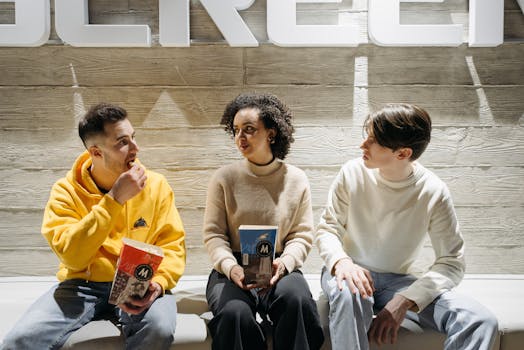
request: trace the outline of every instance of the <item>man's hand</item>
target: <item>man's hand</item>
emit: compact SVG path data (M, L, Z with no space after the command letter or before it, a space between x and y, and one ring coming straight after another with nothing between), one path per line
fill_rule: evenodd
M123 205L126 201L132 198L142 191L145 186L147 178L144 168L139 165L135 163L129 170L121 174L117 179L108 194L112 196L116 201Z
M378 314L376 318L374 319L368 332L369 343L374 342L379 346L388 343L393 344L396 342L399 328L408 310L415 305L414 302L396 293L395 295Z
M150 307L155 300L162 294L162 287L156 282L152 282L149 286L147 291L143 298L132 297L122 304L118 305L120 309L129 314L137 315L141 313Z
M236 284L239 288L247 290L252 289L256 287L256 284L252 284L246 285L244 284L244 280L245 276L243 267L239 265L234 265L230 271L230 280Z
M284 264L280 258L278 258L273 261L273 275L270 281L270 285L271 287L275 285L287 272L287 270Z
M342 290L344 281L347 283L350 290L353 294L360 293L361 297L365 298L373 296L374 289L373 280L369 271L356 264L349 258L343 258L336 263L333 268L339 290Z

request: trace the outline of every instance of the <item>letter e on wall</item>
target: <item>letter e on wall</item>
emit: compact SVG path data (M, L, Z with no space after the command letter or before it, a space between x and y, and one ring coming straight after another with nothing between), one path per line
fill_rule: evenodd
M382 46L458 46L462 44L462 36L463 26L454 24L450 25L400 25L400 2L443 2L440 0L369 0L368 25L369 38L376 44Z

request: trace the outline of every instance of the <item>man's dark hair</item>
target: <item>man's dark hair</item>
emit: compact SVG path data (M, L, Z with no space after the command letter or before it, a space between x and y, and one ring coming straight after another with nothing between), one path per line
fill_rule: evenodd
M225 126L225 131L234 137L235 132L233 124L234 118L238 111L247 108L253 108L259 110L259 117L266 129L274 129L276 133L274 140L275 142L270 144L271 150L274 157L281 159L285 158L289 151L290 145L294 140L292 135L295 130L292 124L292 115L288 107L274 95L267 93L245 93L239 95L227 105L223 114L220 124Z
M99 103L99 104L92 106L85 114L79 122L78 127L79 135L84 145L87 149L87 140L96 135L103 135L105 132L104 128L105 124L118 122L127 118L127 113L125 109L121 107L107 103Z
M373 136L378 144L391 149L395 151L401 148L408 148L412 149L411 161L418 159L425 150L430 141L432 125L431 119L428 113L423 109L415 105L407 104L389 104L380 110L369 115L364 123L364 130Z

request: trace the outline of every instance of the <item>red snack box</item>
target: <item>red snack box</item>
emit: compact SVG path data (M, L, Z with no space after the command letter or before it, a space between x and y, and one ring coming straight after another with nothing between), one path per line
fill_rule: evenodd
M124 245L120 254L109 299L109 303L116 305L123 303L131 296L143 297L149 286L150 281L161 262L164 256L161 248L153 245L126 238L123 239Z

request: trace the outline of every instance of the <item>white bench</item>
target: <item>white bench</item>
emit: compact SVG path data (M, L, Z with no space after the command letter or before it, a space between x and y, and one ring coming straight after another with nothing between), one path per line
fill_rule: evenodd
M471 296L489 308L498 317L500 333L493 349L508 350L520 350L524 348L524 275L467 275L457 290L462 293ZM207 276L199 275L197 276L184 276L173 291L177 298L178 314L173 349L183 350L211 349L211 339L205 323L211 316L208 310L205 295ZM2 314L0 321L0 341L30 304L56 282L55 277L0 277L0 307ZM122 338L119 329L108 321L95 321L87 325L72 335L62 349L91 349L95 348L99 350L122 349ZM444 339L444 335L430 331L424 331L415 324L404 322L397 344L383 346L379 349L390 350L394 349L409 350L441 350ZM327 339L322 349L330 349L327 322L328 305L320 289L319 275L305 275L313 295L317 302Z

